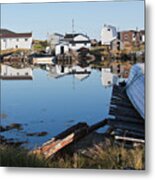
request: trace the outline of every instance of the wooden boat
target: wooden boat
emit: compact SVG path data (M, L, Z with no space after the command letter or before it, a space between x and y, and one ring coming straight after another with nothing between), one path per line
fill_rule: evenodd
M131 102L136 109L144 120L145 114L145 100L144 85L145 81L144 72L144 63L139 64L141 63L135 65L131 68L130 73L127 82L126 88L126 92Z

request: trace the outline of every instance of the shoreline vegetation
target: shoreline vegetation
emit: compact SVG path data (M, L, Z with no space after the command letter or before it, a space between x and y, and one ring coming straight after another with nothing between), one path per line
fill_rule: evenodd
M144 163L145 165L145 149L144 145L141 145L137 147L130 148L126 148L123 144L120 146L113 144L111 140L110 145L102 145L104 144L93 145L93 147L88 148L80 152L80 151L75 152L72 148L76 147L75 146L74 144L65 148L54 156L50 158L46 159L41 155L37 155L30 153L30 151L24 148L20 147L10 146L4 145L0 145L0 166L19 167L37 167L60 168L72 168L95 169L112 169L139 170L144 170L145 168ZM86 153L81 153L84 152Z

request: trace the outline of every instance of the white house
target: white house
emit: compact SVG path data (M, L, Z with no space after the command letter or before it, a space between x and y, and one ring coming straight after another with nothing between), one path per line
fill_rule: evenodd
M32 41L32 33L16 33L6 29L0 29L0 42L1 50L14 49L22 48L25 49L31 49Z
M109 25L104 25L103 29L102 27L101 36L101 44L104 45L110 45L111 41L117 38L117 34L116 27Z
M61 42L55 46L55 54L57 55L67 53L69 50L69 43L65 42Z
M91 46L91 42L88 36L83 34L77 33L79 34L66 34L64 37L64 41L69 43L69 49L76 50L77 50L83 47L86 48L88 48L88 50Z
M31 68L24 68L20 69L14 68L10 66L6 65L2 65L1 63L1 73L0 75L1 79L6 80L32 80L33 76L33 72Z

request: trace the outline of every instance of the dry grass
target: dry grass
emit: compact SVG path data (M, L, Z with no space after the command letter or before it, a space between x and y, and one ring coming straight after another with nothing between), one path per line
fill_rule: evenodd
M94 146L94 148L88 149L86 155L79 153L67 154L69 153L63 153L59 154L53 158L49 159L44 159L43 157L30 154L25 150L20 148L6 147L2 146L4 147L0 147L1 166L28 167L39 167L60 168L77 168L98 169L128 169L141 170L145 169L144 162L144 158L145 154L144 151L144 147L142 147L131 149L127 149L123 147L112 146L105 149L103 147L99 146Z

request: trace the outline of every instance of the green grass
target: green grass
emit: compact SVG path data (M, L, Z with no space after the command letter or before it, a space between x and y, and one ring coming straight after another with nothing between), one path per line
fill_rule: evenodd
M98 146L94 146L94 148L90 149L89 149L87 154L91 153L93 155L89 156L85 156L81 154L75 153L71 154L65 153L58 154L53 158L49 159L45 159L44 157L31 154L26 150L25 149L6 146L1 146L0 149L0 154L1 160L0 162L1 166L22 167L39 167L60 168L80 168L101 169L132 169L141 170L145 169L144 162L144 158L145 154L144 151L144 147L142 147L131 149L127 149L123 147L112 146L105 149L103 149L103 147Z

